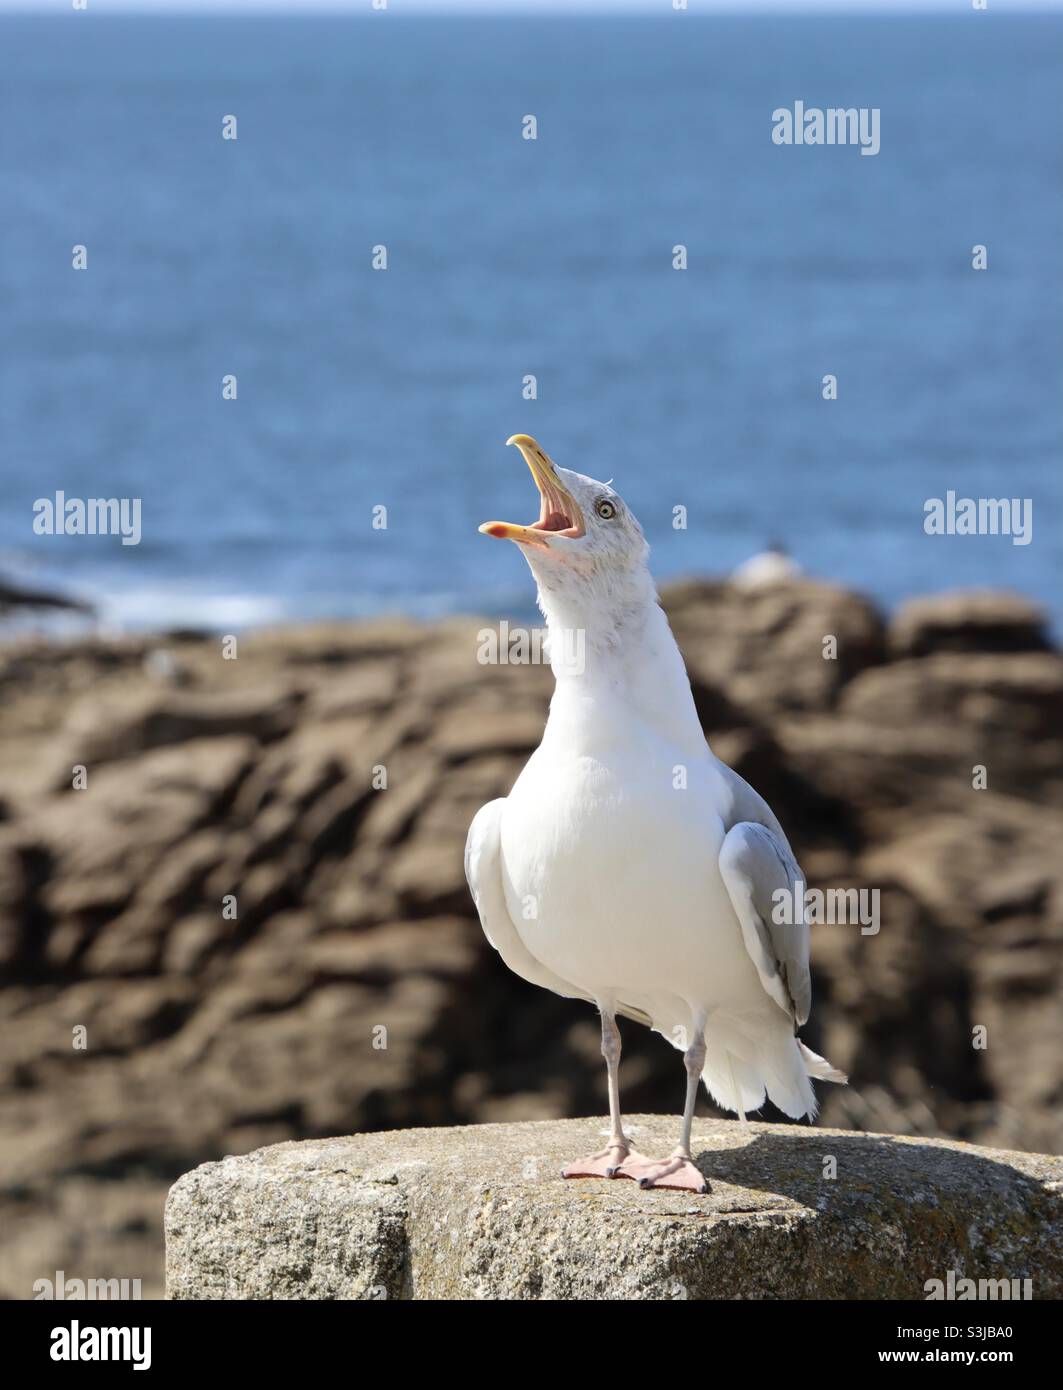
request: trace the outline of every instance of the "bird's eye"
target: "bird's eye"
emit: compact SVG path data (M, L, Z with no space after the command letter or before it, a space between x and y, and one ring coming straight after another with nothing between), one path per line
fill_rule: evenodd
M616 516L616 508L613 502L606 498L602 498L596 503L595 510L599 518L607 520L612 519Z

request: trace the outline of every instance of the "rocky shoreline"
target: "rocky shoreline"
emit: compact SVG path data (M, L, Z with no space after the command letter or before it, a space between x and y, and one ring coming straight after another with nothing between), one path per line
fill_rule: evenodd
M399 619L287 629L241 637L233 660L220 639L180 636L58 643L22 638L0 648L0 956L5 1047L0 1072L5 1296L28 1297L34 1280L63 1269L81 1277L142 1277L145 1297L162 1291L162 1206L169 1183L195 1164L282 1140L429 1124L546 1119L601 1111L597 1026L589 1009L533 989L509 974L481 937L464 884L461 853L468 821L485 799L504 793L541 732L551 680L543 667L478 662L486 620L456 619L427 626ZM812 935L817 999L809 1042L851 1073L852 1087L824 1089L824 1122L840 1128L959 1138L1021 1151L1063 1152L1063 879L1059 851L1063 818L1063 661L1028 602L1004 593L946 595L910 603L887 622L861 597L803 579L750 590L701 580L671 586L664 595L712 747L768 797L789 832L812 887L879 890L881 931L823 925ZM682 1072L664 1041L627 1025L623 1085L631 1109L666 1110L681 1104Z

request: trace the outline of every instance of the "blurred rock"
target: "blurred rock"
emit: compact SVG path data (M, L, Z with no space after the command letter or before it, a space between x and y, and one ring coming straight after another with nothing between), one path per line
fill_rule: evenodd
M866 600L841 588L804 579L793 579L753 589L696 579L668 587L661 598L685 656L693 685L715 687L742 712L770 715L783 710L822 709L833 704L839 690L858 672L881 661L885 651L885 626L879 614Z
M953 592L910 600L899 608L889 625L888 642L892 656L915 657L946 651L1007 652L1045 650L1049 648L1043 611L1023 596L1006 592L971 590Z

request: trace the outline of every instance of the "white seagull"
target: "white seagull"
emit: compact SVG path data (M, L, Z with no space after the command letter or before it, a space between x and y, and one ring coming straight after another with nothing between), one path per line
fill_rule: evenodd
M779 822L759 793L711 753L698 720L684 663L656 595L641 526L611 486L555 465L532 437L513 435L541 494L540 518L531 525L485 522L480 532L520 544L537 583L556 683L545 733L509 794L485 805L472 821L466 847L466 873L484 932L510 969L533 984L598 1006L607 1074L612 1133L605 1148L563 1168L563 1176L631 1177L644 1186L706 1191L705 1179L692 1160L689 1141L699 1076L718 1105L742 1117L770 1099L791 1118L813 1117L818 1107L809 1077L843 1083L847 1079L795 1037L810 1010L809 934L804 907L804 880ZM620 1110L618 1013L651 1027L684 1053L688 1087L679 1145L670 1157L655 1161L636 1152L624 1134Z

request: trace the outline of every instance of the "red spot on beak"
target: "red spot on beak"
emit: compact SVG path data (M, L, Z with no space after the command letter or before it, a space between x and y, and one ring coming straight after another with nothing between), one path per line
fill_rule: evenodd
M487 534L497 538L505 538L507 533L505 526L500 524L495 525L487 528Z

